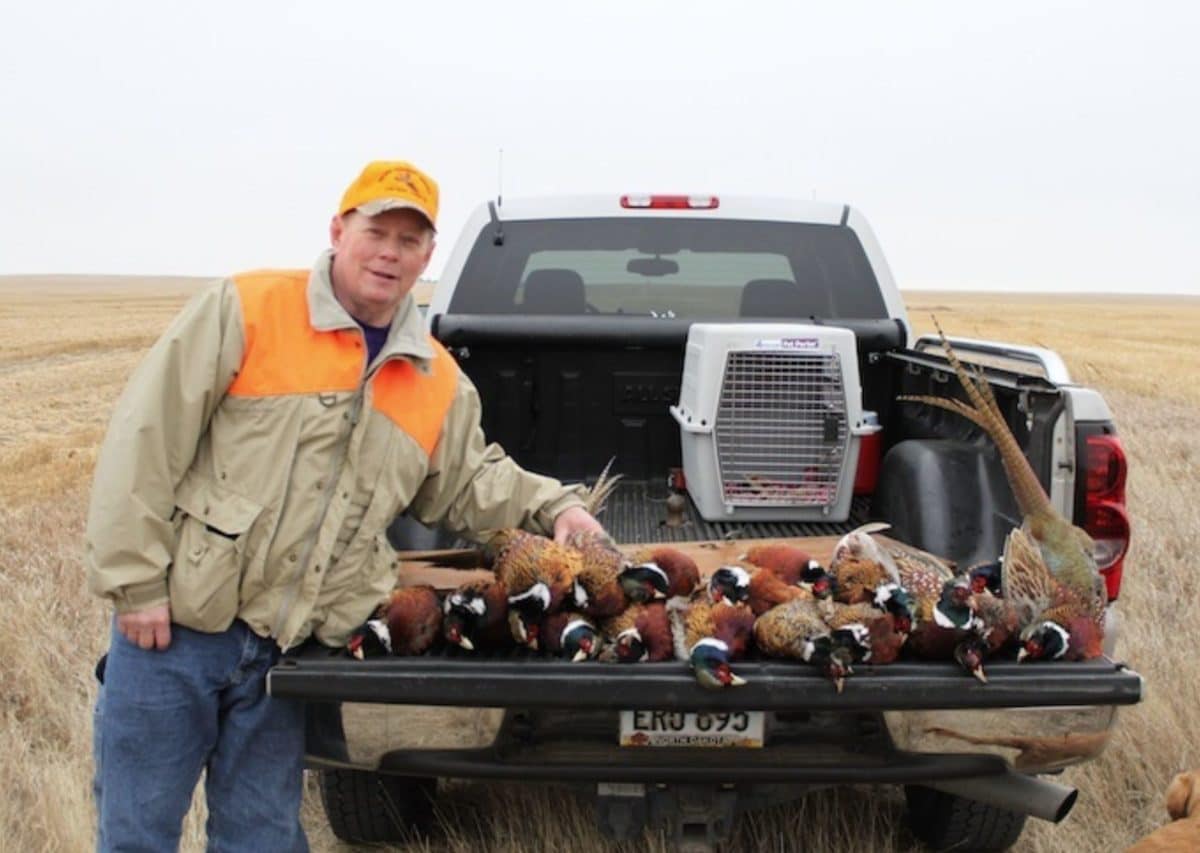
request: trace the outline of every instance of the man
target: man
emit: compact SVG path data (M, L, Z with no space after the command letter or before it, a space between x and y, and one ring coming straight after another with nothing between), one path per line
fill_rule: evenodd
M308 848L299 821L303 744L303 706L265 696L265 674L281 653L310 637L339 647L396 582L384 529L400 510L464 533L519 525L563 540L574 531L601 530L582 505L581 490L524 471L482 436L478 394L450 357L425 331L410 292L432 256L438 201L437 184L407 162L374 162L348 188L330 227L331 246L311 271L259 271L215 283L192 300L145 357L117 404L97 464L87 532L87 564L90 590L113 601L116 612L95 724L99 849L175 849L198 774L206 769L209 849L293 851Z

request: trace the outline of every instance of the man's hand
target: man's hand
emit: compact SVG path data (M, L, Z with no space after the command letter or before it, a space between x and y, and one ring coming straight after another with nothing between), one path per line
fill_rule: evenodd
M118 631L129 641L146 650L154 649L165 650L171 642L169 605L165 604L142 610L118 614L116 618Z
M605 534L604 528L596 519L581 506L574 506L563 511L554 518L554 538L557 543L565 544L572 533L590 533Z

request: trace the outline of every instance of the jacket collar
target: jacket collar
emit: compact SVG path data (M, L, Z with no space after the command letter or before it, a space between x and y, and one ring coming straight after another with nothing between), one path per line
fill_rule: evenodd
M355 320L337 300L333 290L331 276L332 250L326 250L318 258L310 274L307 293L311 324L317 331L328 331L360 328ZM376 361L380 361L393 356L401 356L428 362L434 357L423 320L410 292L399 306L391 323L388 338Z

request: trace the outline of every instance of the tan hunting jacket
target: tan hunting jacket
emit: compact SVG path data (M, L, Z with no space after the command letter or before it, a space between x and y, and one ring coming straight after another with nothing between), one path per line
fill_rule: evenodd
M86 556L89 588L124 612L169 602L172 621L203 632L222 631L238 616L261 636L272 636L285 650L313 634L325 644L340 645L393 587L399 563L383 532L396 514L408 508L419 519L464 534L516 525L548 534L559 511L582 503L581 490L523 470L481 432L479 394L448 353L427 334L411 296L399 308L384 348L369 367L361 329L334 297L329 276L331 254L327 251L310 271L263 271L239 275L208 287L189 303L137 368L116 405L97 463L87 529Z

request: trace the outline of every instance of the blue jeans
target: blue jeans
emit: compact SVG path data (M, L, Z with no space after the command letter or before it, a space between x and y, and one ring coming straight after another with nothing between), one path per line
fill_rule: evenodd
M181 826L202 769L207 771L205 789L209 815L206 827L209 851L307 851L307 841L299 821L304 744L304 703L268 697L265 690L265 674L280 656L275 641L258 637L239 620L225 632L214 634L199 633L172 623L170 646L164 651L142 650L114 629L94 718L95 793L99 817L97 844L98 851L164 851L178 849Z

